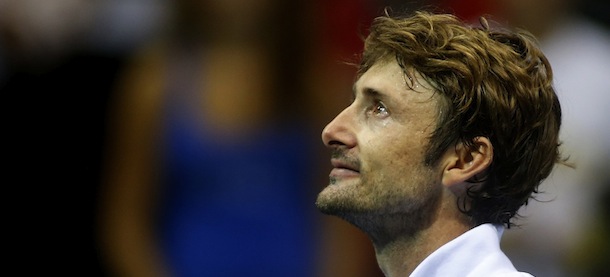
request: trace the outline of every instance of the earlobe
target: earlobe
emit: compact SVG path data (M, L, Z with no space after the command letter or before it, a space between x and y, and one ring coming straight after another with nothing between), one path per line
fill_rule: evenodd
M489 139L485 137L477 137L473 139L473 148L466 147L464 144L460 143L453 149L449 150L445 156L442 183L447 187L452 188L457 185L465 183L468 180L483 172L491 165L493 158L493 147Z

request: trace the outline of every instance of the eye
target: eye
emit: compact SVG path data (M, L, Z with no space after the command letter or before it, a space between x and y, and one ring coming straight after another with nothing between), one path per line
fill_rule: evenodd
M385 105L380 101L375 101L371 107L369 111L369 114L376 117L384 118L388 116L389 116L389 112Z

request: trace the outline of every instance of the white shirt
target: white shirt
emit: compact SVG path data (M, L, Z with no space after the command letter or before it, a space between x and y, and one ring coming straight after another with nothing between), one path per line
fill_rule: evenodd
M483 277L518 276L533 276L527 273L518 272L508 258L500 248L500 239L504 230L501 225L483 224L472 229L444 245L431 254L420 264L416 268L410 277L428 277L439 276L472 277L479 276Z

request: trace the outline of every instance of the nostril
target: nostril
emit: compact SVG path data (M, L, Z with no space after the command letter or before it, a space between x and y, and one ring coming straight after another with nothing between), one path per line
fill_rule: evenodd
M346 145L340 141L336 140L330 140L327 144L327 146L331 146L329 147L335 146L339 146Z

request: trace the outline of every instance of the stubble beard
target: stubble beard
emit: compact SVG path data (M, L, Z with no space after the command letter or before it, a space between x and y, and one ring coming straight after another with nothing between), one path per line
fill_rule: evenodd
M379 184L395 180L375 179L362 171L360 180L344 180L343 182L351 181L353 183L341 184L342 180L337 180L332 177L329 181L330 185L319 194L315 205L322 213L339 217L359 228L374 240L380 241L389 240L397 236L414 236L429 225L440 202L442 191L435 183L431 169L426 167L423 172L418 172L410 184L400 184L404 186L416 185L413 191L390 191Z

